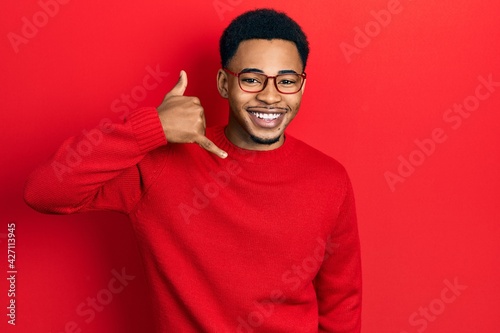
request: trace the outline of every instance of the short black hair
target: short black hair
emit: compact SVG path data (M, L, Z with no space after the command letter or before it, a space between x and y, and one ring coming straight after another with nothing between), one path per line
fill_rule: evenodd
M306 36L301 27L292 19L287 14L271 9L258 9L246 12L235 18L224 31L219 42L219 48L222 67L226 68L238 49L240 43L246 40L255 39L267 39L265 40L280 39L290 41L296 44L304 69L305 69L309 52L309 44Z

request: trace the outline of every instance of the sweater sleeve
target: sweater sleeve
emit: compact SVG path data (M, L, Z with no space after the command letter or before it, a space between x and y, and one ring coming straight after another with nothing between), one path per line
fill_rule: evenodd
M128 212L140 198L142 190L141 172L138 164L149 151L166 144L166 140L156 108L144 108L133 112L127 120L119 124L109 124L105 127L95 128L89 131L82 131L81 135L67 139L50 159L35 170L28 178L25 186L24 197L27 204L36 210L45 213L65 214L93 210L113 210L123 212Z
M359 333L361 329L361 271L360 248L354 199L351 183L346 175L346 186L345 196L342 204L332 233L327 241L328 246L325 255L325 259L314 281L317 294L319 313L319 333Z

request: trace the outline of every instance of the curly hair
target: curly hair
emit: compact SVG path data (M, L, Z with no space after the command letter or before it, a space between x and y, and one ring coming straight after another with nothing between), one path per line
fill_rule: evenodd
M309 52L309 45L307 37L300 26L286 14L272 9L259 9L246 12L235 18L224 31L219 42L219 48L222 67L226 68L238 49L240 43L246 40L255 39L267 39L265 40L280 39L290 41L296 44L304 69L305 69Z

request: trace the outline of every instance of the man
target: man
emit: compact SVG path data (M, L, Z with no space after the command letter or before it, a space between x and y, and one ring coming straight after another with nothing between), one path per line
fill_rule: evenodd
M178 82L158 108L144 108L136 111L122 124L115 124L93 151L69 168L65 163L68 152L79 147L87 137L69 138L53 157L30 176L25 193L26 202L38 211L63 214L96 210L115 210L128 214L134 226L156 304L159 332L360 332L361 286L360 253L353 194L347 172L338 162L285 133L285 129L298 112L306 81L305 67L309 50L307 39L300 27L284 13L265 9L248 12L235 19L225 30L220 41L222 67L216 75L219 94L230 102L228 125L205 129L203 109L198 98L183 95L188 83L186 73L182 71Z

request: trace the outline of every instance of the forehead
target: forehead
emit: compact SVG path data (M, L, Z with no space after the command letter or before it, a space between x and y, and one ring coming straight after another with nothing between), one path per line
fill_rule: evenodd
M247 68L255 68L260 69L267 73L271 74L283 70L294 70L297 72L302 72L302 62L297 47L293 42L279 39L265 40L267 39L252 39L241 42L234 56L229 63L231 67L238 71Z

